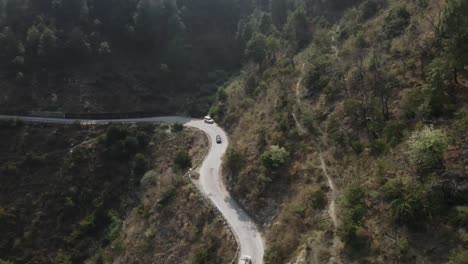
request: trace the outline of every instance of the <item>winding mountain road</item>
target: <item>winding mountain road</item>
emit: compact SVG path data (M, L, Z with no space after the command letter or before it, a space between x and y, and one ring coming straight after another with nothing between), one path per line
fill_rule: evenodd
M228 147L228 138L226 134L220 127L215 124L207 124L202 120L176 116L122 119L98 120L87 120L69 119L19 116L10 116L0 115L0 119L18 119L27 122L56 123L63 124L69 124L79 122L83 124L131 123L180 123L188 127L196 128L203 131L208 137L210 141L210 149L199 169L200 175L199 181L196 184L200 191L208 197L223 215L229 224L235 236L240 247L240 255L248 255L252 257L252 264L263 264L264 245L261 234L253 220L244 212L226 190L221 174L222 159ZM215 137L219 134L223 140L222 144L216 144Z

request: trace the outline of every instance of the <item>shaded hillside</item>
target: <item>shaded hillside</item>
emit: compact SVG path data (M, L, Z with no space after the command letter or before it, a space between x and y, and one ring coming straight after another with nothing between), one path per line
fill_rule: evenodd
M31 125L6 121L2 121L1 127L0 158L0 220L1 226L0 251L1 259L13 263L125 263L137 261L147 263L202 263L210 258L223 263L231 260L235 252L235 242L213 210L200 198L196 189L182 176L183 172L174 161L179 152L195 163L202 158L207 144L205 137L199 131L175 129L172 133L168 126L138 125L125 126Z
M68 1L34 0L1 0L0 5L0 75L1 99L0 110L59 110L79 112L94 111L116 112L141 110L154 111L183 111L201 115L207 112L217 84L224 81L229 73L238 67L240 57L235 36L238 20L243 12L238 1L211 1L121 0L117 1L103 0L72 0Z

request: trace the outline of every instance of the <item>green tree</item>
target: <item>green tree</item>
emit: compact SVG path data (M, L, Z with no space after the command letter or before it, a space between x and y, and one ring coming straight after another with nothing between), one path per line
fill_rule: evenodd
M458 83L458 72L463 70L468 60L468 48L466 44L468 41L468 4L466 0L449 0L444 11L443 17L442 17L440 34L444 40L445 48L448 54L447 54L452 65L454 82Z
M261 155L261 159L265 167L270 170L277 170L283 167L289 160L289 152L285 150L285 148L284 147L280 147L276 145L273 145Z
M110 46L110 44L108 42L104 41L99 44L98 53L98 54L103 55L110 54L112 52Z
M33 25L28 29L26 37L26 48L27 52L30 56L34 56L37 55L39 45L40 41L41 34L37 27L34 25Z
M406 29L409 25L411 21L411 15L405 7L398 7L400 8L390 10L389 14L385 17L385 23L383 28L383 32L387 38L391 39L396 37L402 34Z
M409 144L409 157L412 163L417 166L417 168L423 171L431 170L440 167L443 159L443 155L447 147L446 136L442 130L436 129L427 126L421 130L413 132L408 142Z
M286 23L284 29L284 33L287 39L292 42L295 49L300 49L304 48L309 40L308 19L303 5L299 5L295 10L288 15Z
M267 41L267 37L264 35L260 33L255 33L252 37L247 43L245 53L246 57L253 60L255 62L259 64L263 63L263 62L267 57L268 53L267 48L268 48Z
M272 18L275 25L278 29L282 29L282 28L286 22L287 18L288 7L287 2L286 0L272 0L271 3L271 8Z
M66 44L67 51L69 52L69 56L71 56L75 58L76 59L82 59L86 58L86 56L90 54L90 45L87 39L87 37L80 28L76 27L71 31L71 32L68 37Z
M9 58L13 58L16 54L18 45L18 41L13 30L9 27L4 27L2 31L0 33L0 56L4 56Z
M44 28L40 37L39 42L39 47L38 54L42 56L49 57L53 56L56 51L56 50L58 43L58 39L56 35L55 30L46 26L44 26Z
M451 102L449 94L452 88L450 74L450 68L449 64L445 61L441 59L435 59L431 64L427 79L426 84L423 88L424 101L422 106L422 110L423 114L430 116L440 116L448 111L448 104Z
M361 20L366 20L372 17L378 12L379 8L379 7L378 3L374 0L366 0L360 7L360 16Z
M226 157L226 164L228 168L231 172L235 174L238 173L241 169L243 165L244 159L243 161L242 153L237 149L233 147L231 147L227 150Z
M135 176L141 176L148 170L149 166L149 162L147 158L141 153L139 153L135 155L133 162L133 172Z
M174 159L174 165L176 169L183 171L188 169L192 166L192 162L188 152L184 151L181 151L177 153L175 158Z

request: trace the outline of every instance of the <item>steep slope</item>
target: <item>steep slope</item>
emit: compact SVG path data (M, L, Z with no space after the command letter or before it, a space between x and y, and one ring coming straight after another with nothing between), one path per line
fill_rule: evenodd
M283 46L269 46L269 39L281 37L264 25L257 30L266 37L266 56L244 67L242 74L224 85L218 93L218 101L211 113L223 122L231 134L232 148L228 151L225 172L233 193L245 208L263 224L267 240L266 263L345 263L358 262L387 263L391 261L402 263L463 263L467 250L465 209L467 205L466 187L468 176L467 166L467 70L466 28L468 16L466 1L429 1L409 2L396 1L365 1L347 10L338 20L318 18L307 9L310 2L292 12L283 30L294 30L287 43L302 41L293 35L304 29L312 39L295 53ZM335 199L336 223L328 213ZM298 88L298 81L304 73L303 88ZM260 46L261 41L256 39L256 46L247 46L247 50ZM329 175L323 173L324 164ZM336 194L331 188L332 183L336 188ZM305 63L305 73L300 72Z
M2 238L1 243L2 259L18 263L63 263L68 261L92 263L129 262L167 263L175 261L182 263L203 263L211 259L221 263L230 261L234 257L236 242L213 209L207 205L190 183L182 177L178 167L184 164L179 162L173 165L173 160L177 153L189 153L195 163L203 157L206 144L205 137L198 132L185 129L181 132L172 132L168 126L139 125L127 126L31 125L2 121L2 138L15 140L2 141L2 166L1 175L2 185L1 206Z

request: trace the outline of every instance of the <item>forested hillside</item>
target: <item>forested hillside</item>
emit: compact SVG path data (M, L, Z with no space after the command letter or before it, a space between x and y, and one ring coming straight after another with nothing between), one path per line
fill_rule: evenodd
M244 206L264 227L267 246L265 263L467 263L467 232L468 140L468 92L468 2L464 0L434 1L374 1L370 0L334 6L331 1L271 1L271 8L258 10L240 21L238 35L249 63L243 65L243 71L221 87L211 113L227 127L231 135L231 148L228 152L225 170L232 192Z
M206 114L212 95L216 90L216 85L225 80L229 72L238 67L240 60L235 34L239 18L242 13L241 4L234 0L222 1L188 1L144 0L140 1L126 0L115 1L99 0L94 1L78 0L61 1L41 0L1 0L0 6L0 80L2 87L1 110L63 110L79 112L92 111L103 111L112 112L141 110L166 112L187 111L197 114Z
M22 0L0 0L0 111L35 110L90 112L150 111L157 113L181 113L198 117L208 112L228 131L230 147L225 158L224 172L229 190L250 215L256 219L263 232L266 244L265 263L434 263L467 264L468 254L468 0ZM190 249L199 263L212 263L207 258L210 247L198 246ZM124 262L133 256L134 251L113 255L111 247L101 251ZM214 247L216 239L206 235L208 244Z

